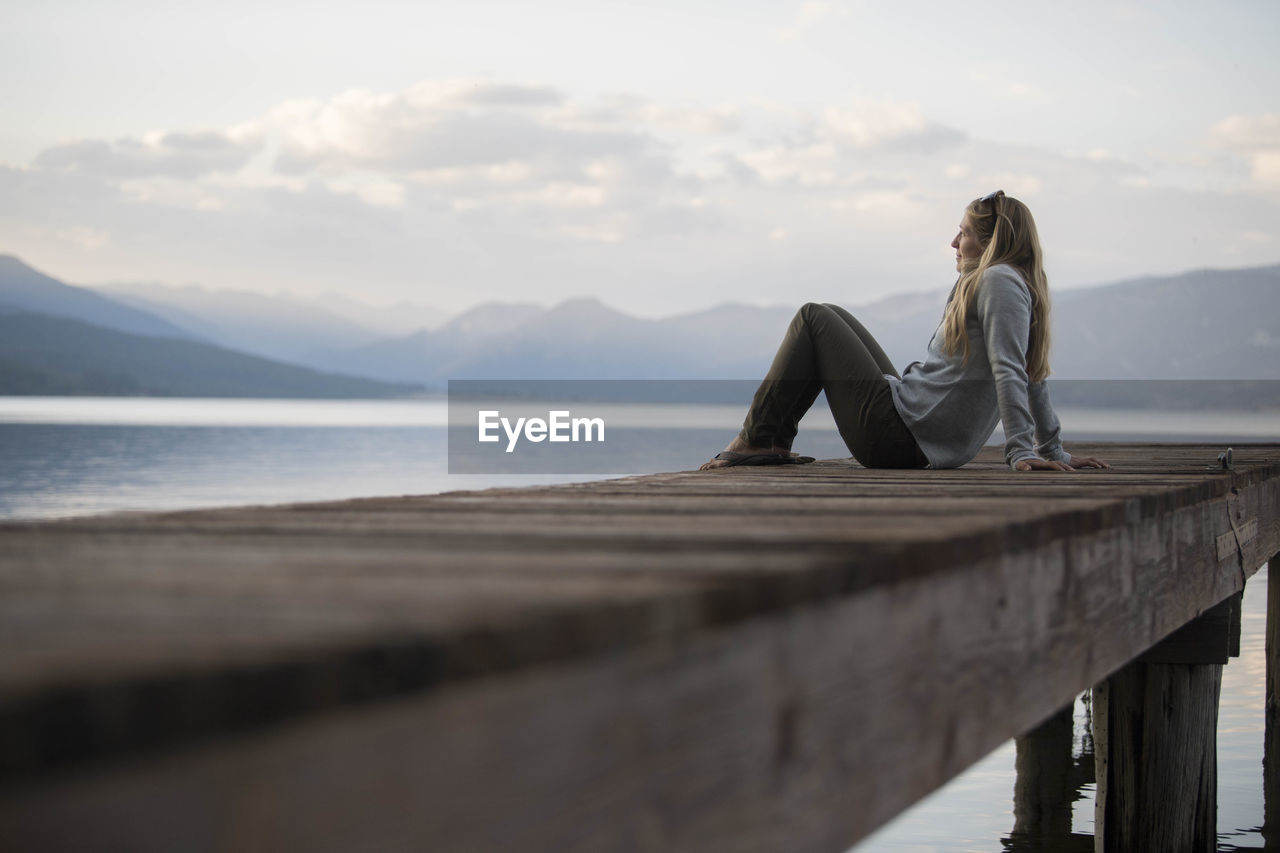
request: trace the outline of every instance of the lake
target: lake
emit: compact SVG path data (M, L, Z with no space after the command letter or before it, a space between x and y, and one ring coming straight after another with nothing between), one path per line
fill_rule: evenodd
M188 399L0 397L0 519L55 518L88 514L436 493L453 490L579 481L613 475L692 469L719 450L740 425L743 406L616 404L608 409L610 422L642 429L644 438L609 458L610 473L449 473L447 402L443 399L372 401L197 400ZM1261 766L1264 706L1266 570L1250 581L1244 599L1241 656L1224 669L1219 725L1219 849L1261 849L1262 797ZM1015 848L1006 841L1013 826L1014 745L1011 741L855 848L858 853L881 851L985 851ZM1069 450L1072 440L1165 440L1221 443L1280 440L1280 412L1171 412L1059 409ZM848 456L825 409L806 420L795 449L823 458ZM1090 834L1093 820L1093 786L1083 786L1073 812L1073 833ZM1085 750L1085 702L1076 701L1077 749Z

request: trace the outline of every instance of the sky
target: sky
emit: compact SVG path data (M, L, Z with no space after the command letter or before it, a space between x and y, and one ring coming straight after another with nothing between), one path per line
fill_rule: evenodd
M868 302L890 294L947 288L955 277L951 240L966 202L998 188L1028 203L1037 220L1052 288L1209 268L1280 263L1280 5L1273 2L1015 3L544 0L530 2L404 2L105 0L4 1L0 43L0 250L72 284L149 282L324 298L333 293L379 305L406 300L452 314L490 300L553 303L585 295L640 316L670 316L724 303Z

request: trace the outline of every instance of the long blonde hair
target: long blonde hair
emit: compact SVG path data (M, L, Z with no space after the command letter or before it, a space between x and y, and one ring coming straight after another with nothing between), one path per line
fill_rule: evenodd
M1048 283L1043 267L1041 248L1035 224L1027 205L998 191L991 195L971 202L966 209L966 215L985 250L971 269L964 269L944 313L943 326L943 349L952 356L961 353L966 361L970 355L966 321L984 273L992 266L1005 263L1018 271L1029 288L1032 300L1031 324L1026 362L1029 381L1041 381L1049 375L1048 353L1050 344Z

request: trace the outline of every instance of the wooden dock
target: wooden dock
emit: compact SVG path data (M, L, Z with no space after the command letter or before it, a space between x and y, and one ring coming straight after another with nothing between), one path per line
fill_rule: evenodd
M1220 446L1076 445L1113 462L1113 471L1010 473L991 449L959 471L870 471L842 459L805 466L659 474L575 485L0 525L0 850L259 851L840 851L1236 592L1280 547L1280 445L1235 446L1232 471L1219 465Z

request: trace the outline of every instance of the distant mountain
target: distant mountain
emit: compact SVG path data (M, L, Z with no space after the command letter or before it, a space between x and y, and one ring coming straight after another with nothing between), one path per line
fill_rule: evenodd
M0 312L11 313L27 312L65 317L98 326L135 334L175 338L194 339L199 336L153 313L130 306L89 290L68 285L37 271L14 256L0 255Z
M1150 277L1063 291L1052 291L1052 370L1055 379L1168 380L1280 380L1280 266L1229 270L1201 270L1173 276ZM875 336L899 370L912 361L924 359L929 340L942 317L949 288L926 293L900 295L850 309Z
M533 305L485 305L466 313L438 329L325 356L324 366L372 376L442 386L451 378L487 379L735 378L762 373L793 309L731 308L708 313L703 323L686 318L642 319L623 314L594 299L574 299L548 309Z
M1150 277L1062 293L1054 303L1052 365L1057 378L1196 380L1280 380L1280 265L1236 270L1202 270L1169 277Z
M38 314L0 313L0 394L239 397L324 398L360 398L405 396L419 388L329 374L260 358L193 341L136 335L64 318Z
M493 303L479 306L436 328L375 340L371 331L343 315L288 299L187 289L130 286L112 291L117 300L129 299L132 307L63 285L9 258L0 258L0 313L50 304L44 313L61 313L84 322L93 308L116 322L142 323L153 334L194 337L273 353L318 370L441 389L449 379L757 379L763 375L798 305L759 307L735 304L659 319L636 318L613 309L595 299L574 299L549 308L531 304ZM1280 372L1280 266L1235 270L1204 270L1173 276L1147 278L1054 293L1052 362L1055 379L1277 380ZM874 334L899 370L923 356L940 319L949 287L935 291L899 295L850 309Z
M388 339L362 347L319 349L308 354L306 363L319 368L395 381L425 382L430 385L444 386L439 377L449 377L452 364L469 353L481 352L488 348L500 346L503 337L545 313L546 309L533 304L492 303L479 306L464 313L435 331L423 330L404 337Z
M372 308L347 300L332 299L328 305L292 297L210 289L197 286L174 286L155 284L117 283L93 288L118 301L162 318L222 346L275 359L316 366L308 356L315 350L359 347L388 336L422 328L432 316L415 318L410 310L404 310L398 324Z
M485 306L439 329L328 356L332 366L368 375L441 387L450 379L642 379L760 379L797 307L758 307L730 304L689 314L654 320L636 318L614 310L595 300L578 298L547 309L530 306ZM1262 405L1280 405L1280 266L1276 266L1242 270L1203 271L1062 292L1054 295L1052 364L1056 384L1064 380L1258 380L1222 389L1214 399L1237 406L1250 399ZM898 369L923 358L944 309L948 290L901 295L850 309L876 337ZM1059 384L1063 399L1076 403L1119 404L1125 402L1166 405L1211 398L1203 384L1193 390L1178 384L1109 386Z
M312 300L312 304L321 305L330 313L344 318L376 333L381 338L401 336L420 330L438 328L450 319L452 315L435 306L405 299L387 305L373 305L333 292L329 292Z

